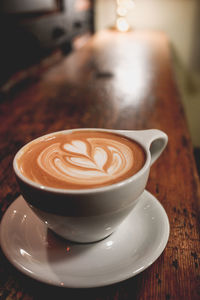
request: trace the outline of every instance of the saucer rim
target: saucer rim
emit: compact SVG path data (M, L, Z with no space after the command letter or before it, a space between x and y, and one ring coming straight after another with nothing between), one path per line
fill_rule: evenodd
M160 241L159 246L155 254L152 254L151 258L143 267L131 272L127 273L123 272L123 276L114 278L110 278L110 280L106 279L105 281L101 280L101 282L92 283L84 284L78 283L80 284L69 284L54 280L47 279L36 273L31 273L31 271L23 267L17 260L12 258L12 252L7 249L4 245L2 238L5 225L8 223L4 224L6 216L12 211L12 207L16 206L17 204L16 202L21 198L25 201L22 195L18 196L8 208L2 218L0 225L0 246L5 256L12 265L18 270L27 276L42 283L66 288L93 288L102 287L118 283L129 279L137 275L145 270L153 264L160 256L163 252L167 244L169 238L170 232L170 226L169 219L165 210L163 206L156 197L146 190L145 190L141 197L144 193L150 200L148 201L154 201L162 212L162 216L166 219L162 222L165 223L165 227L163 230L163 235ZM27 208L32 210L29 207Z

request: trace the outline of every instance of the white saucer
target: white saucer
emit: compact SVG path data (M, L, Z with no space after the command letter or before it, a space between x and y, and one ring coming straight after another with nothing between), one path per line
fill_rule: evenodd
M100 242L88 244L78 244L72 243L58 237L49 230L45 226L31 210L25 202L22 196L18 197L8 209L3 217L0 230L1 247L9 261L22 272L37 280L54 285L75 288L99 287L115 283L129 278L141 272L153 263L160 255L164 249L168 240L169 234L169 223L168 218L164 209L155 197L145 191L136 207L121 225L115 233Z

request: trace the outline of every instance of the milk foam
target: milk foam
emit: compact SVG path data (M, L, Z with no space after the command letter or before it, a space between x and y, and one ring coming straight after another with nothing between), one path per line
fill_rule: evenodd
M137 143L133 141L118 135L106 132L91 131L81 131L68 134L60 134L48 137L32 143L26 147L22 155L19 159L19 167L22 173L30 179L43 185L60 188L78 189L96 187L112 184L127 178L131 176L140 170L144 164L145 160L144 150Z
M66 143L63 145L60 143L56 143L49 146L42 151L38 157L37 162L41 169L60 180L71 182L76 184L81 183L86 185L91 184L102 183L120 176L127 172L133 164L133 157L131 149L126 145L120 142L103 138L100 139L96 138L86 138L85 141L76 140L72 140L71 143Z

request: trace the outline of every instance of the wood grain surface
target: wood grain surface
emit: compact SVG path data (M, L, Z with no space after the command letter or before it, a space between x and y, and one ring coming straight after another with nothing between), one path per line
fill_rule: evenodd
M157 128L166 132L169 138L168 146L157 162L152 166L147 188L163 205L168 215L170 223L170 237L166 248L160 257L147 269L138 275L128 280L107 287L90 289L71 289L59 288L40 283L22 274L14 268L0 251L0 299L22 299L26 300L39 299L77 299L120 300L130 299L145 300L149 299L156 300L193 300L200 299L200 260L199 225L198 221L200 196L199 187L199 180L194 161L192 145L178 91L173 73L173 67L168 39L163 33L138 31L122 34L112 31L105 31L94 35L87 45L65 58L55 66L41 74L37 81L18 91L3 98L0 104L0 206L1 218L8 207L20 193L12 169L12 161L15 153L20 147L34 138L44 134L63 129L90 127L121 129L140 129Z

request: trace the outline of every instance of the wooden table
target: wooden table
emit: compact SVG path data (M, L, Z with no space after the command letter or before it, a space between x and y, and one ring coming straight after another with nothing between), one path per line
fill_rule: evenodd
M6 97L0 102L0 183L0 199L1 217L5 212L7 208L20 193L12 169L12 159L17 150L27 142L41 135L58 130L81 127L95 127L121 129L138 129L157 128L162 130L168 134L169 140L168 146L161 157L152 168L147 188L163 205L168 215L171 229L169 240L166 248L160 257L147 269L138 275L123 282L102 288L84 289L67 289L50 286L31 279L17 271L0 252L0 299L60 299L98 299L106 300L137 299L194 300L200 297L198 204L200 197L199 182L193 156L191 141L174 76L168 40L163 33L151 32L133 32L122 34L112 31L106 31L95 35L86 46L63 59L59 64L40 75L37 81L30 84L25 88Z

